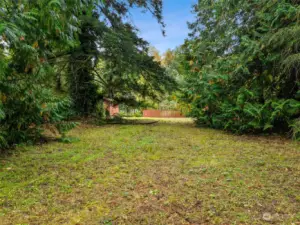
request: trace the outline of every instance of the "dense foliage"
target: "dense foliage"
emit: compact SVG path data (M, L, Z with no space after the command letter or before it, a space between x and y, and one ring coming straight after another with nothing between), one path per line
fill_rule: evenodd
M173 79L166 74L164 70L158 63L154 62L152 57L148 55L148 43L142 39L137 34L138 29L125 19L131 5L107 4L97 7L100 13L93 11L90 16L85 12L81 20L81 32L79 36L80 45L73 49L70 59L70 85L71 95L77 112L86 115L94 112L98 101L105 99L109 99L115 103L123 103L131 105L136 105L146 97L156 99L163 93L170 90L174 85ZM159 23L163 25L160 14L161 4L158 0L154 5L149 1L137 1L138 6L148 8L152 6L151 10L157 18Z
M48 59L54 57L56 48L71 44L75 34L75 30L71 28L77 24L76 20L72 18L71 9L75 11L77 7L76 0L68 5L62 6L59 1L27 1L23 4L18 1L1 1L0 6L0 30L2 46L0 51L1 55L1 76L0 80L1 100L1 120L0 124L1 140L0 146L7 146L16 143L28 140L35 140L39 138L43 124L52 124L64 130L62 127L64 123L58 124L63 118L61 112L67 108L68 103L68 99L62 99L55 96L51 89L51 82L54 71ZM66 124L66 127L73 127L74 124Z
M274 1L270 0L256 1L238 0L220 1L216 0L208 1L203 0L194 6L196 20L188 25L191 31L189 40L178 50L177 59L181 63L178 67L185 79L183 100L191 106L191 116L197 119L197 123L215 128L229 130L240 133L247 132L260 132L264 131L287 132L292 129L294 138L299 138L300 94L299 88L300 82L298 70L300 60L299 37L300 25L299 21L300 9L298 1Z
M288 132L292 129L294 138L300 138L300 112L299 69L300 55L299 50L300 10L298 1L279 1L265 0L261 1L231 0L227 1L209 0L199 1L194 8L196 20L189 24L191 32L189 40L174 52L167 51L163 57L156 53L151 56L148 43L138 36L138 31L128 17L131 7L137 7L151 12L164 29L162 14L162 0L116 0L112 1L96 0L36 0L22 0L7 1L0 1L0 147L6 147L20 142L39 140L44 129L49 128L63 135L77 124L65 121L72 115L93 115L104 99L135 107L156 100L167 98L177 104L176 96L180 97L185 108L190 108L190 113L200 124L241 133L246 132ZM174 91L176 81L181 84L182 92Z
M63 135L76 124L64 121L72 114L86 115L93 112L98 100L104 98L106 94L102 91L97 79L103 75L96 71L99 62L113 66L118 72L114 72L114 80L119 79L118 85L124 81L128 82L125 76L131 76L130 85L125 89L119 86L116 90L126 90L129 94L135 83L140 82L141 75L145 78L143 87L148 85L161 92L165 91L165 85L169 86L172 82L157 63L146 54L148 46L146 42L137 37L135 28L125 21L130 7L139 7L151 11L161 25L164 26L161 14L162 2L154 0L107 1L101 0L39 0L35 1L27 0L21 0L7 1L0 1L0 121L0 148L26 141L38 141L45 127L59 132ZM146 95L151 94L140 89L136 91ZM139 62L144 68L136 68ZM133 57L137 60L130 61ZM128 68L125 72L122 68Z

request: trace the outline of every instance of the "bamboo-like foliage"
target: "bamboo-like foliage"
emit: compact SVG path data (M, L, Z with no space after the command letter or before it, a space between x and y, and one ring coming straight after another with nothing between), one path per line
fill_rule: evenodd
M47 1L43 0L37 1L1 1L0 6L0 31L2 43L1 53L1 57L4 61L0 82L2 116L0 125L1 127L1 147L6 146L29 140L35 141L40 138L43 124L52 124L56 125L65 118L61 116L60 111L64 110L69 101L58 97L53 93L51 83L54 73L53 68L49 63L49 59L54 57L58 48L74 44L76 35L78 22L76 15L76 10L80 7L81 1L72 1L72 3L56 0Z

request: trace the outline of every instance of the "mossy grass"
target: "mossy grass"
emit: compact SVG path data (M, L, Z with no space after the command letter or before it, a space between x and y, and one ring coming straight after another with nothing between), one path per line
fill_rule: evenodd
M150 125L113 125L95 126L82 124L69 133L73 137L80 138L80 141L67 144L59 142L50 142L44 145L18 147L13 154L0 158L0 224L153 224L296 224L300 222L300 179L300 148L299 143L277 137L236 136L216 130L197 128L189 119L163 119L158 123Z

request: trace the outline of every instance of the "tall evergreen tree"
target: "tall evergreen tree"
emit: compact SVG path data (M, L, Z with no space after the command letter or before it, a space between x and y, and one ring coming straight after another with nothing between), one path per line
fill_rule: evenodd
M161 1L133 1L128 4L126 2L116 1L103 5L96 5L90 13L85 12L82 17L81 30L79 37L80 45L74 49L70 58L69 75L71 96L73 100L76 111L80 114L87 115L94 112L97 101L105 97L115 101L130 104L135 104L137 100L137 95L156 98L160 92L166 91L176 84L164 71L158 63L154 63L152 57L148 56L148 43L137 36L137 28L125 21L128 13L129 9L135 5L142 8L149 9L163 26L161 14ZM102 69L96 68L100 58L102 62ZM99 11L100 15L94 12Z
M93 112L98 98L97 87L94 83L94 78L92 72L98 62L99 58L100 39L104 33L105 25L99 21L99 15L95 12L91 15L87 15L87 12L83 12L83 15L80 17L81 21L81 26L80 24L81 31L78 36L78 39L80 43L77 47L72 50L71 55L69 60L68 83L71 97L73 101L74 108L76 112L83 115L87 115L92 112Z
M71 1L59 0L40 0L36 1L26 0L20 0L8 1L0 1L0 129L0 147L6 146L29 140L38 140L44 126L55 126L59 131L64 133L72 125L63 121L69 110L70 101L54 91L56 85L60 90L65 83L70 89L71 98L76 110L83 114L91 112L98 97L96 93L97 89L92 71L95 67L100 56L112 60L118 59L116 56L121 44L109 39L120 36L119 29L122 33L129 28L129 37L135 29L124 23L129 9L134 6L150 10L159 22L163 25L161 13L162 1L152 0L116 0L112 1L96 0L75 0ZM105 45L110 47L105 48L115 51L112 58L109 52L103 50ZM61 74L67 75L69 79L64 79Z
M191 31L190 38L183 47L185 58L182 62L185 72L186 81L185 101L191 104L191 115L195 117L200 124L205 124L217 128L232 130L236 132L288 131L289 127L294 129L294 135L299 136L299 129L296 124L300 115L298 63L298 56L299 52L297 31L299 27L297 16L299 12L299 4L295 1L276 1L266 0L262 1L230 0L228 1L199 1L194 8L196 20L189 24Z

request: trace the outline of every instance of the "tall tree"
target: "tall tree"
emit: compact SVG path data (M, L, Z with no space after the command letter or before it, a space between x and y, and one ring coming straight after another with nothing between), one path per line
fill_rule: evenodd
M72 126L62 121L69 111L69 100L54 91L56 85L58 89L62 89L62 74L67 75L69 79L64 79L70 88L70 93L76 110L84 114L92 111L97 98L95 79L93 72L99 58L113 62L120 66L118 70L129 65L134 68L126 48L122 48L126 41L118 42L125 32L127 37L134 36L132 40L139 41L136 43L130 42L129 48L134 48L144 41L135 37L135 28L125 22L129 8L138 7L151 11L164 28L161 15L162 1L152 0L116 0L112 1L100 0L76 0L72 1L60 0L40 0L36 1L28 0L0 1L0 113L0 147L28 140L38 140L45 124L51 124L63 132ZM142 53L146 49L140 49ZM141 54L134 50L135 54ZM110 50L115 54L110 54Z
M137 95L144 96L157 97L158 93L166 90L174 84L171 78L166 75L158 63L154 63L152 57L147 55L149 46L147 42L138 37L136 27L125 21L130 7L137 6L151 11L163 28L161 13L161 1L130 1L127 5L125 1L116 1L105 4L96 4L92 10L84 15L81 25L81 34L79 34L80 45L74 50L70 59L69 73L71 94L75 108L78 113L87 115L94 111L97 100L107 97L119 102L121 101L132 104L136 103ZM97 69L96 67L99 60L104 61L105 68L101 67ZM97 11L101 14L95 13Z
M100 53L101 52L97 49L100 48L100 40L105 31L106 27L103 23L99 21L99 15L95 12L90 15L86 12L80 17L81 23L81 31L78 36L80 44L71 51L71 55L69 59L68 82L71 97L73 101L73 105L76 112L83 115L87 115L94 111L98 97L97 91L97 87L94 83L94 78L92 72L98 62Z
M286 131L291 127L295 129L300 113L298 64L299 44L298 36L296 34L299 27L297 16L299 12L299 4L295 1L276 1L266 0L262 1L231 0L227 1L199 1L194 8L196 20L189 24L191 31L190 38L182 48L186 59L181 64L185 69L186 84L185 89L185 100L192 105L192 115L201 123L217 128L232 130L238 132L271 131L277 130Z

